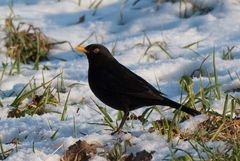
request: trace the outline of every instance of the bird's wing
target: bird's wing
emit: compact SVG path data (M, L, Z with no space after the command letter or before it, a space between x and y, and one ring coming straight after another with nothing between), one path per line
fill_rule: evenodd
M105 68L101 72L101 76L106 82L100 86L104 89L103 90L114 93L118 93L131 96L154 99L155 97L159 98L159 95L164 95L164 94L157 90L150 84L142 78L134 73L124 66L119 63L113 63L112 62L111 67Z

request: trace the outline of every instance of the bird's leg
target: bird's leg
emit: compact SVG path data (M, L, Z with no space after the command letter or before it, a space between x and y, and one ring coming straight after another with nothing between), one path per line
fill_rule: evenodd
M113 135L121 131L122 128L129 115L129 111L127 110L128 111L124 112L124 115L119 126L116 131L112 132L111 135Z

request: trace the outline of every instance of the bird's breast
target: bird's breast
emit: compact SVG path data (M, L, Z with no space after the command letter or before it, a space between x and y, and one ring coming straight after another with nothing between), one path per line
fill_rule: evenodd
M124 107L128 105L124 105L128 102L126 98L125 101L121 101L121 100L125 99L121 97L125 97L124 95L120 95L118 92L114 92L114 91L108 84L109 81L106 76L106 72L101 72L100 68L98 71L94 70L89 69L88 74L88 80L90 88L96 97L104 103L109 106L116 109L125 111Z

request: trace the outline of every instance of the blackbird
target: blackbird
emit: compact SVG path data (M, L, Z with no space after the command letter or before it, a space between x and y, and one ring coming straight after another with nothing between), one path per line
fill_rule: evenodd
M98 44L91 44L86 47L78 46L74 50L85 53L88 59L89 64L88 77L89 85L92 91L96 96L100 100L107 105L117 110L120 110L124 112L124 115L120 124L117 130L112 133L113 134L120 131L129 115L129 111L135 110L144 106L159 105L169 106L173 108L178 109L193 116L201 114L201 112L185 106L171 100L165 97L163 93L159 91L141 77L134 73L124 66L117 61L112 55L107 48L102 45Z

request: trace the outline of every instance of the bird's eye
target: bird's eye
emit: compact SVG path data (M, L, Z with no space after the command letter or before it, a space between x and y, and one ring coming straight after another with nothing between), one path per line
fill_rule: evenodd
M92 51L96 54L99 53L100 49L98 48L96 48Z

